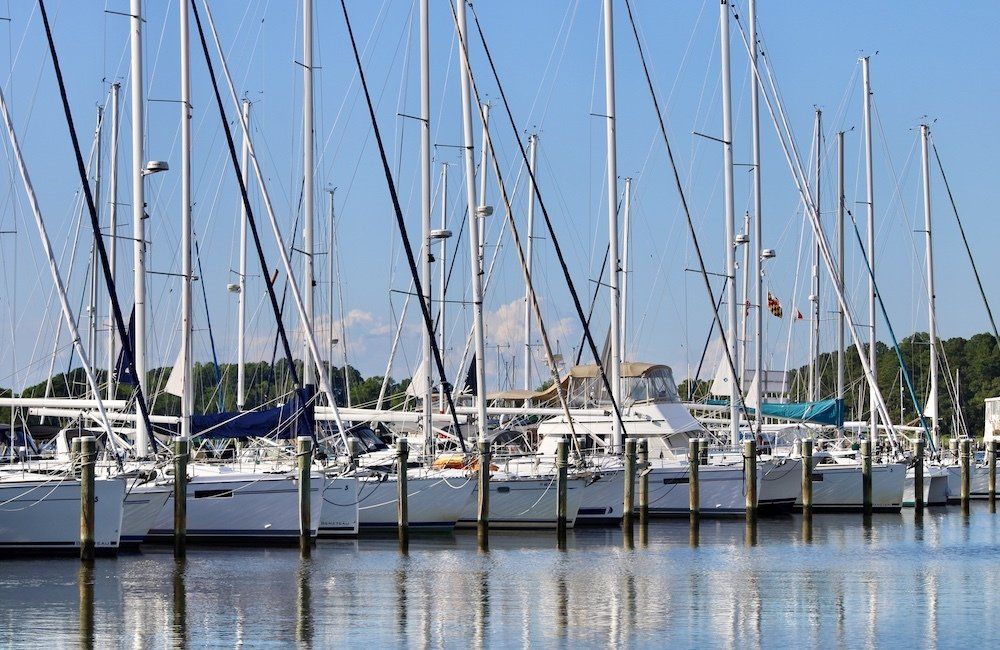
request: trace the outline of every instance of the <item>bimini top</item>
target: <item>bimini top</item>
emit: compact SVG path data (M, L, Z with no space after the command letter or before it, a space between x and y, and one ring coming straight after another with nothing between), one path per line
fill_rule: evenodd
M622 362L621 373L623 383L622 392L627 402L680 402L670 366L662 364L639 362ZM600 378L599 367L595 364L573 366L562 378L562 384L572 407L592 407L611 402ZM511 390L489 394L488 399L498 401L529 401L536 406L559 402L556 387L552 385L541 391Z

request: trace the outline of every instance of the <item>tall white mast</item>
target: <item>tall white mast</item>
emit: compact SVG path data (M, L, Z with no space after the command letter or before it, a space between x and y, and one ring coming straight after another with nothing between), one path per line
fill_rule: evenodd
M477 414L477 432L479 441L486 441L485 374L485 348L483 318L482 260L479 254L479 219L476 206L475 168L471 92L471 79L469 65L466 14L466 2L458 2L457 9L461 55L461 80L463 136L466 190L468 210L471 275L473 299L473 317L475 352L475 364L477 392L475 401Z
M48 262L49 269L59 300L63 318L66 323L71 339L85 374L90 392L94 396L101 423L107 433L110 444L114 446L114 438L90 359L77 326L77 319L73 313L44 222L43 218L15 131L5 98L0 89L0 111L16 161L30 207L33 214L41 243Z
M874 276L875 270L875 240L874 195L872 140L870 66L869 57L862 57L862 63L864 99L863 104L864 135L865 140L866 182L867 231L867 260L870 271L868 279L869 293L869 314L870 334L868 355L870 369L877 381L877 356L876 289ZM873 440L877 438L878 417L877 412L878 404L874 389L869 392L870 400L870 435Z
M628 294L629 277L631 273L630 263L631 207L631 194L632 178L627 176L624 180L622 252L621 289L620 320L620 336L621 340L620 349L623 359L627 358Z
M734 196L732 135L732 109L730 67L730 48L729 5L728 0L723 0L720 4L720 39L722 71L723 143L724 161L726 274L727 326L727 343L729 357L737 364L737 296L735 282L735 215ZM730 443L734 446L739 443L740 410L738 384L741 379L741 369L737 366L730 387Z
M142 46L142 0L130 0L131 86L132 158L132 222L134 277L134 364L137 382L144 394L148 394L146 382L147 363L146 354L146 249L144 183L144 92ZM150 440L145 421L137 404L135 428L135 450L137 457L145 457L149 454Z
M845 251L845 180L844 157L844 131L838 132L837 145L838 176L837 223L837 245L838 249L837 260L837 286L838 292L843 293L845 285L844 277L845 267L844 255ZM837 399L843 401L845 397L845 313L843 308L838 305L837 350ZM839 433L843 435L843 426Z
M311 325L314 320L314 148L313 91L313 0L303 0L303 172L304 176L303 189L303 259L304 263L303 294L305 318L309 320ZM303 365L303 383L307 386L315 384L315 369L307 360L309 356L307 347Z
M490 103L483 103L481 107L482 130L481 139L481 151L479 173L479 186L478 213L482 219L490 215L487 206L487 187L489 172L488 130L489 126ZM485 222L480 224L478 245L481 264L484 264L486 251L486 231Z
M191 417L193 413L192 350L192 285L193 278L192 255L191 174L191 123L189 29L188 0L179 0L181 113L181 203L182 309L181 322L182 326L181 339L183 367L182 383L180 435L183 440L189 438L191 433Z
M246 403L246 384L245 380L246 350L246 331L247 251L248 223L247 212L245 203L240 201L240 244L238 281L239 285L238 304L238 337L237 360L237 410L244 410ZM249 170L248 156L249 152L249 140L244 133L242 141L241 162L240 172L245 187L249 190L248 178ZM244 98L242 105L242 117L249 124L251 102Z
M936 302L934 277L931 203L928 145L930 131L928 125L924 124L921 128L921 142L924 210L926 237L926 260L928 311L928 325L930 361L930 392L927 411L931 420L931 433L934 446L937 447L939 440L938 377L938 361L936 327Z
M109 177L109 266L112 279L116 279L117 237L118 180L119 101L120 84L116 81L111 88L111 132L110 136L111 144ZM116 328L112 322L113 306L113 301L110 297L112 288L108 286L109 292L107 362L108 377L107 384L107 399L114 399L116 395L115 373L116 351Z
M98 259L99 261L97 242L93 240L91 249L90 272L90 293L88 309L88 318L89 330L88 335L89 355L92 362L96 362L98 349L97 342L97 303L99 282ZM97 124L95 136L96 148L96 157L94 187L94 202L99 221L101 208L102 166L102 157L103 107L97 106ZM98 395L94 395L95 400Z
M431 242L431 161L430 100L429 11L429 0L420 0L420 127L421 151L420 155L421 177L421 221L422 225L421 246L421 280L423 297L430 310L431 302L431 261L432 257ZM425 447L425 453L429 456L434 454L434 437L432 427L432 401L433 397L432 376L432 332L423 326L422 331L422 361L421 365L424 393L422 397L422 425Z
M752 384L753 394L749 397L757 410L759 422L764 380L763 357L763 314L765 306L763 291L763 258L761 169L759 107L759 80L752 73L751 94L752 148L753 182L753 216L754 232L752 238L755 302L755 333L754 358L755 380ZM756 68L758 57L758 41L756 31L756 0L749 0L750 46L751 69Z
M529 138L529 191L527 213L527 230L526 259L527 273L531 277L533 258L533 241L535 198L535 180L537 172L537 134L532 134ZM524 342L524 351L523 386L524 390L532 390L532 368L531 335L532 322L531 311L531 288L526 286L525 290L523 322L525 335Z
M818 241L814 246L814 256L811 273L811 293L810 297L812 326L810 336L809 383L809 400L818 401L820 392L819 380L820 322L820 251ZM822 142L822 112L819 108L815 110L815 127L816 131L815 150L815 203L817 214L822 219L821 198Z
M605 100L607 152L607 194L609 241L609 288L610 322L609 342L610 352L610 380L613 399L620 409L621 405L621 319L619 277L620 270L617 210L617 168L616 113L613 22L613 0L604 0ZM614 419L612 423L613 437L612 453L624 450L624 433Z
M447 238L442 238L440 242L440 251L438 256L439 270L439 302L438 311L439 349L443 359L447 349L447 325L446 321L447 307L448 251ZM441 163L441 187L440 196L441 200L440 225L442 232L447 231L448 223L448 163ZM443 411L446 405L446 388L445 381L440 381L438 394L439 408Z

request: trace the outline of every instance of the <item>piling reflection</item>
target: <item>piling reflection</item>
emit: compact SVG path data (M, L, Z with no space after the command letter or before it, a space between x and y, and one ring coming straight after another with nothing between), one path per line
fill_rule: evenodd
M78 643L80 648L94 648L94 561L85 561L80 564L77 574L79 604L78 609L79 622Z
M693 548L699 547L700 527L700 520L696 513L689 516L689 545Z
M407 637L407 618L408 604L406 559L404 558L401 563L400 567L395 570L395 582L397 590L396 595L396 624L397 634L402 646L405 645Z
M811 544L813 541L813 519L811 514L803 514L801 523L802 539L805 544Z
M296 573L297 578L296 583L296 641L308 647L312 645L314 630L312 614L312 593L310 580L313 569L313 564L308 553L300 558L299 566Z
M556 584L556 619L558 635L561 639L567 637L569 614L569 591L564 568L560 568L557 573Z
M484 648L489 647L488 633L490 612L489 589L489 574L485 571L480 571L476 573L477 596L476 600L477 604L474 620L474 627L473 646L476 648Z
M172 601L171 636L172 646L179 648L187 647L187 615L186 606L187 602L185 578L187 566L186 558L182 557L175 558L171 577Z

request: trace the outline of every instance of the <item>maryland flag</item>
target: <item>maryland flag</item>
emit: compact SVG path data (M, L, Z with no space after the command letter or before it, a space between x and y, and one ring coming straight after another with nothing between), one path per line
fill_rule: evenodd
M796 308L795 316L795 320L804 320L804 315L797 309Z
M783 310L780 301L769 292L768 293L768 309L775 317L782 318L783 314Z

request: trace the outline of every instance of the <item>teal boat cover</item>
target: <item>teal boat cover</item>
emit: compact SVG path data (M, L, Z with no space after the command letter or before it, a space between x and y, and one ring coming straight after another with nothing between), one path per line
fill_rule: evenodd
M761 411L762 415L784 419L836 426L843 426L845 409L843 400L835 399L828 399L814 402L790 403L763 403ZM708 404L723 405L728 404L728 400L714 400L708 400ZM756 409L748 408L748 413L755 413Z

